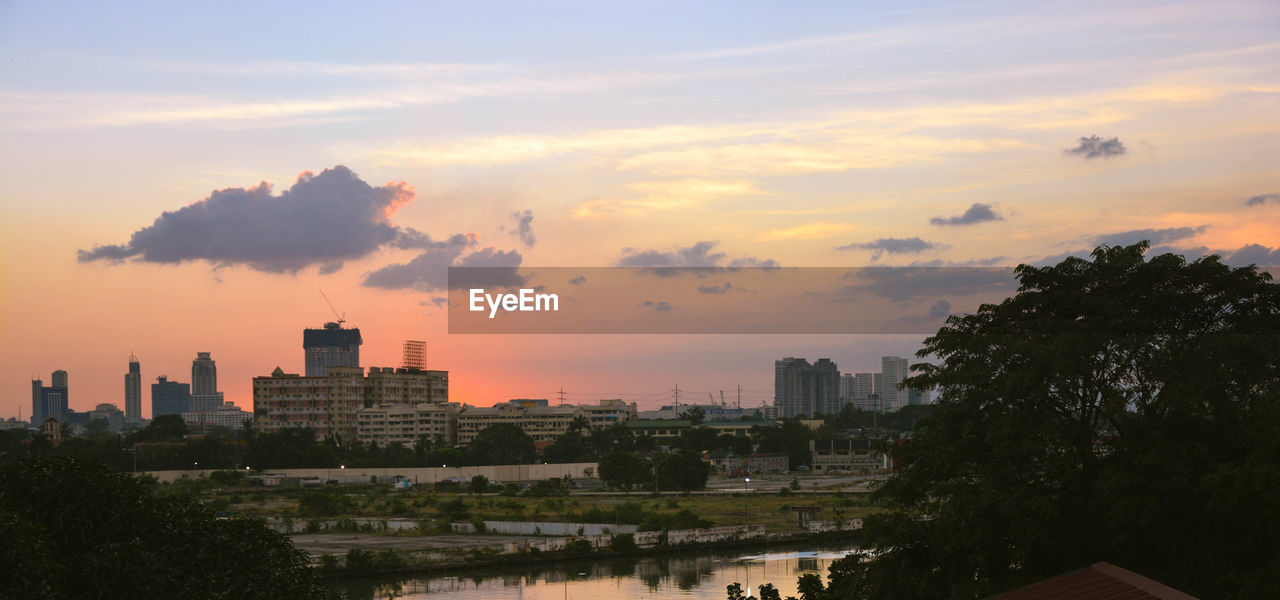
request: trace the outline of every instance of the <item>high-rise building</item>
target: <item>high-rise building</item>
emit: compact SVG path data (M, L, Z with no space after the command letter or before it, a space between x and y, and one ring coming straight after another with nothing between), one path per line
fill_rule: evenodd
M191 397L190 390L190 384L173 381L168 381L166 376L162 375L157 378L157 382L151 385L152 417L154 419L164 415L174 414L179 415L189 410Z
M812 364L801 358L789 357L780 361L775 361L775 404L781 417L803 416L811 417L817 414L837 414L842 407L839 398L840 378L837 365L829 359L822 358Z
M221 409L224 404L223 394L217 391L217 376L216 363L211 357L211 352L197 352L197 358L192 361L192 376L191 391L187 411L215 411Z
M303 342L305 358L305 377L326 377L329 367L360 367L359 349L363 341L358 328L344 329L339 322L328 322L320 329L305 329Z
M197 352L197 358L192 361L191 394L213 394L217 392L217 376L216 363L211 357L211 352Z
M52 386L44 386L42 380L36 379L32 381L32 424L39 425L49 418L60 418L69 411L68 374L63 369L52 372Z
M892 411L906 405L908 397L906 390L899 390L898 387L908 375L908 360L902 357L884 356L882 360L883 388L879 393L885 410Z
M849 401L857 408L863 410L871 410L874 408L870 397L876 393L875 382L881 378L880 374L876 373L856 373L852 375L852 389Z
M129 422L137 422L142 419L141 396L141 381L140 362L131 352L128 365L128 371L125 375L125 419Z

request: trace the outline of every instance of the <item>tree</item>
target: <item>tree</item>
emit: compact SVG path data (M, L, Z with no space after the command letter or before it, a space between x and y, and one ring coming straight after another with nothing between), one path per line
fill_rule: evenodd
M490 483L487 477L481 474L476 474L471 478L469 486L469 492L479 494L486 492L488 490Z
M0 525L6 533L0 541L0 559L8 568L0 583L0 598L97 598L107 589L115 598L330 598L334 595L320 583L305 553L296 550L286 538L254 519L216 520L213 512L196 501L177 496L158 497L141 480L98 463L61 457L50 460L30 459L0 464Z
M697 427L701 425L705 418L705 411L700 407L694 407L679 414L679 419L690 420L692 427Z
M148 425L129 436L126 442L131 445L136 442L179 441L190 432L181 415L169 414L154 418Z
M516 425L509 423L498 423L487 427L479 432L468 448L466 454L468 462L473 465L527 464L533 463L536 453L532 438Z
M974 315L953 315L917 356L937 362L916 364L904 386L940 389L933 412L919 421L917 435L896 453L902 465L874 498L891 511L865 520L868 550L832 565L830 597L979 598L1100 561L1109 561L1200 597L1265 597L1280 584L1280 442L1280 287L1254 268L1228 268L1214 256L1190 262L1170 253L1145 260L1146 242L1131 247L1099 247L1089 260L1071 258L1050 267L1018 266L1019 293L999 304L983 305Z
M567 431L558 436L554 442L543 450L543 457L546 462L553 463L564 463L589 462L595 458L594 446L586 434L589 429L589 425L586 419L580 416L574 419Z
M753 428L753 433L757 446L757 453L788 454L792 470L801 465L812 465L812 459L808 441L814 439L814 432L807 426L794 419L788 419L775 426Z
M629 490L633 487L643 488L646 483L652 482L651 475L651 468L647 460L632 453L619 451L604 455L599 462L599 477L607 486L617 489Z
M700 454L687 449L682 448L661 456L657 459L656 474L657 482L660 489L685 491L705 488L710 471L710 465L702 460Z

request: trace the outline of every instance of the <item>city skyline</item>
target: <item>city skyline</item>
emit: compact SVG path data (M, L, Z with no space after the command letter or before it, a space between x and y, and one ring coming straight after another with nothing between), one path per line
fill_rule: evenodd
M388 4L378 11L189 8L183 30L169 28L159 7L5 5L0 16L0 275L0 417L28 415L32 380L62 369L70 374L70 408L84 411L106 402L125 408L121 374L131 353L140 359L142 384L186 372L193 352L212 352L226 399L251 410L252 378L305 369L298 331L342 318L362 332L361 366L398 366L405 339L426 341L429 368L450 371L451 399L482 405L520 397L553 397L563 386L573 403L616 397L650 406L665 402L674 383L697 397L742 384L753 407L774 396L769 365L782 356L828 357L853 372L876 371L881 355L912 357L923 336L719 335L448 335L441 280L447 264L543 267L783 265L841 267L1044 263L1105 245L1150 240L1158 252L1219 253L1235 264L1280 264L1280 42L1280 8L1273 3L1135 3L1061 7L994 4L814 5L805 10L738 4L592 6L504 3L482 8Z

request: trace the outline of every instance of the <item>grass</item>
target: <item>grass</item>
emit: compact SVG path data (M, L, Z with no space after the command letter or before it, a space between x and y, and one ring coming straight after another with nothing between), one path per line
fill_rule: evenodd
M860 518L878 510L861 497L780 495L776 493L762 493L745 496L651 496L611 497L578 496L543 498L509 498L497 496L470 496L464 493L416 492L391 492L380 489L363 490L331 490L324 493L344 496L346 500L329 504L341 507L341 513L320 517L326 519L349 518L405 518L419 520L444 519L456 521L491 520L569 522L580 519L586 514L595 515L594 522L609 522L610 517L601 515L636 514L636 503L645 514L674 515L687 510L715 526L764 525L768 531L786 532L799 530L794 506L817 506L817 518L826 520ZM241 515L303 519L300 510L301 493L297 490L273 490L241 494L229 508ZM625 503L634 503L620 511L614 511Z

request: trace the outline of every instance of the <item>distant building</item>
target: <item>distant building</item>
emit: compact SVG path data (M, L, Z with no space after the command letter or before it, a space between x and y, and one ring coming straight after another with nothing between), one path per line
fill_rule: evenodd
M217 393L217 375L216 362L211 357L211 352L197 352L197 358L192 361L191 394L196 395L209 395Z
M580 405L592 428L609 427L616 423L622 423L638 418L638 409L635 402L627 403L620 399L600 399L596 405L584 404Z
M303 342L305 359L305 377L325 377L330 367L360 367L359 350L363 340L358 328L344 329L338 322L328 322L320 329L305 329Z
M124 429L125 421L125 413L118 408L115 404L107 403L99 403L94 410L89 412L89 422L100 420L106 421L108 429L112 431L120 431Z
M41 421L41 433L56 446L62 441L62 431L61 424L58 418L54 417L49 417Z
M44 386L42 381L38 379L32 380L32 424L41 426L47 418L59 418L70 411L69 406L68 373L64 370L57 370L52 373L51 386Z
M908 375L908 360L902 357L884 356L882 362L883 387L879 391L884 410L893 411L907 405L907 390L899 390L898 387Z
M802 358L789 357L775 363L775 384L775 402L781 417L805 416L810 417L819 414L838 414L842 408L839 396L840 377L837 365L828 358L822 358L812 364Z
M292 427L311 427L319 439L358 440L358 412L364 409L392 405L442 404L448 402L448 372L370 367L367 377L361 367L326 366L326 376L302 376L287 373L277 367L271 375L253 378L253 411L256 427L265 433Z
M141 400L142 390L140 364L137 358L131 352L128 365L128 371L125 375L125 396L124 401L126 422L136 423L142 419L142 404Z
M490 426L501 423L508 423L516 425L536 442L553 441L559 436L567 431L575 418L580 417L586 418L586 412L580 407L571 405L526 407L510 403L504 403L491 407L463 406L457 416L457 443L463 445L470 444L481 431Z
M639 419L623 424L636 435L644 435L659 440L667 440L681 437L683 433L693 428L692 422L687 420L655 420Z
M877 393L876 382L883 378L877 373L855 373L845 375L850 377L851 389L848 402L853 404L857 408L863 410L872 410L873 406L870 397Z
M639 418L650 419L679 419L684 414L695 409L702 410L704 421L730 420L738 420L744 415L754 414L753 410L745 410L734 405L711 403L713 404L692 404L664 405L659 410L642 411L638 413Z
M888 469L889 465L887 455L881 451L873 449L868 439L837 439L835 440L810 440L810 447L814 472L823 472L842 471L864 473Z
M414 448L419 439L425 437L433 441L440 440L449 445L456 443L457 419L460 407L455 403L435 404L422 404L413 405L401 404L361 409L357 414L357 439L362 443L384 447L397 442L409 448Z
M190 384L173 381L169 381L166 376L162 375L157 378L156 383L151 384L152 413L152 419L168 414L180 415L188 410L190 405Z
M187 424L194 429L206 431L215 427L222 427L232 430L240 430L244 428L246 422L253 420L253 414L239 408L232 402L225 402L224 404L211 410L189 410L182 413L182 417Z

